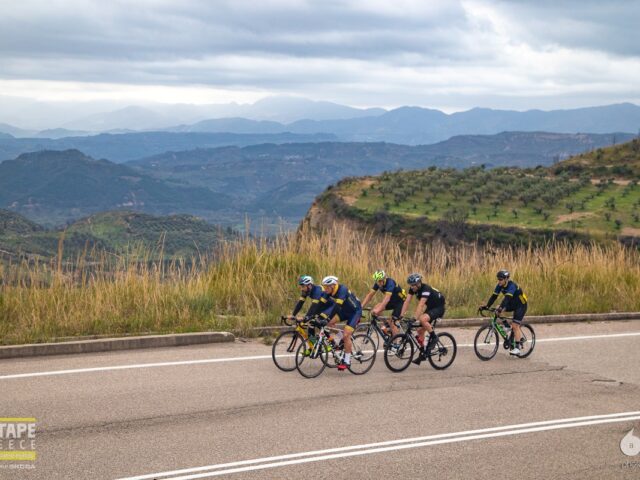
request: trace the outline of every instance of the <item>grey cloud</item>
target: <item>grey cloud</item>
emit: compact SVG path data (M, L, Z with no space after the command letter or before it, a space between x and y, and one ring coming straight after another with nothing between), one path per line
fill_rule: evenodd
M574 49L595 50L615 55L640 57L640 2L624 0L609 1L593 0L569 1L534 0L530 1L500 1L495 7L508 16L516 27L530 43L541 48L551 45Z

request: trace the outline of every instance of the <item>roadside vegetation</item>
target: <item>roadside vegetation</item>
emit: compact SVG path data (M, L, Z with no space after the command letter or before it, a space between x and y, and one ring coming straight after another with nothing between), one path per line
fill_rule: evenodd
M208 330L232 330L247 334L252 327L277 323L279 315L290 312L297 297L296 275L307 273L319 281L323 275L335 274L362 298L371 284L370 273L381 267L403 284L409 272L419 271L425 274L427 281L443 291L447 300L449 318L473 316L477 307L487 299L495 283L494 273L501 268L509 268L530 299L529 315L640 310L640 259L637 251L618 244L590 245L558 243L526 248L459 245L451 248L440 244L419 245L404 243L393 237L357 233L347 229L334 228L323 233L305 232L285 234L273 240L246 238L224 241L209 253L169 262L154 261L158 254L150 250L116 256L95 251L70 263L62 262L63 252L50 262L25 261L0 265L0 339L3 344L42 342L63 337L203 331Z
M428 222L443 220L459 224L482 225L510 228L514 227L547 232L575 232L583 238L603 239L617 236L640 237L640 138L627 143L598 150L570 158L549 168L539 167L532 169L506 168L486 169L481 166L462 170L430 168L426 170L387 172L379 176L345 179L323 195L340 197L350 208L349 215L365 223L379 223L377 217L396 215L411 221L418 219Z

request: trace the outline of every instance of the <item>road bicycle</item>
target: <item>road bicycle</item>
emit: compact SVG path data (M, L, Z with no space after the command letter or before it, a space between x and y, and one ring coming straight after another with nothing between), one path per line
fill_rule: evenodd
M281 323L294 328L282 332L275 340L272 347L272 358L276 366L282 371L289 372L296 369L295 354L300 344L307 344L308 336L308 323L303 319L296 318L292 319L285 316L281 316Z
M396 335L391 338L388 346L384 351L384 360L387 367L394 372L402 372L408 367L413 359L415 353L423 354L424 350L417 337L414 331L421 326L420 322L415 319L411 318L400 321L406 325L404 332ZM426 354L428 360L432 367L438 370L443 370L449 367L453 362L457 353L457 345L454 337L450 334L446 332L437 333L435 329L437 322L441 319L435 319L431 322L437 340L433 346Z
M511 350L514 340L514 334L507 318L498 315L495 308L479 308L478 313L485 318L487 312L491 313L489 324L483 326L477 331L474 341L474 349L476 354L480 360L487 361L491 359L496 355L500 342L499 337L501 338L504 349ZM528 323L521 323L520 327L523 337L514 343L520 351L519 358L526 358L532 353L535 346L536 339L534 330Z
M391 328L386 324L390 319L389 317L379 316L369 313L369 321L358 326L355 333L363 333L369 335L373 341L377 350L380 344L382 340L383 348L387 348L393 335ZM401 322L393 320L396 326L400 328L403 332L403 327Z
M338 330L327 327L327 320L316 318L308 323L317 328L316 335L307 342L300 343L297 349L295 357L296 367L301 375L307 378L313 378L319 376L327 366L331 367L339 365L342 361L344 354L344 341L337 342L330 337L331 330ZM376 358L376 349L373 341L368 334L354 332L352 339L352 348L351 363L348 367L349 371L356 375L361 375L366 373L372 368Z

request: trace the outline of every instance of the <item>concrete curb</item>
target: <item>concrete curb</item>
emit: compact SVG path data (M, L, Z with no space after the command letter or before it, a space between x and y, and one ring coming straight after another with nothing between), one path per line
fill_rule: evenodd
M79 341L8 346L0 346L0 359L49 355L102 352L119 350L183 346L208 343L233 342L236 338L232 333L224 332L199 332L195 333L161 335L154 335Z
M525 316L525 322L530 324L583 322L633 320L640 319L640 312L621 312L619 313L576 314L562 315L532 316ZM487 318L446 319L446 318L437 323L439 328L454 327L474 327L483 325L489 322ZM275 326L273 327L262 327L254 329L258 336L266 336L271 335L275 332L280 332L290 329L290 327L284 326Z

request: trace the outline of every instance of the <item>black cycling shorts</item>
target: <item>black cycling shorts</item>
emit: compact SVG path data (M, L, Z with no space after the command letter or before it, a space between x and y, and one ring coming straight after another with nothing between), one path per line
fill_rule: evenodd
M513 316L513 321L517 324L521 324L527 310L528 304L518 306L514 311Z
M394 304L387 304L385 310L385 311L392 310L392 318L395 319L399 319L402 311L403 304L404 303L399 301Z
M429 316L431 324L435 320L441 318L443 318L445 313L445 305L441 305L433 308L424 312Z

